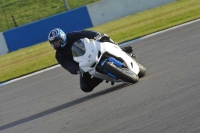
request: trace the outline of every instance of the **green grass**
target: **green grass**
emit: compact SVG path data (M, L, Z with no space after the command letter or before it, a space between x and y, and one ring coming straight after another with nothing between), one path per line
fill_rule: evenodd
M147 35L148 34L162 30L183 23L200 18L200 0L180 0L151 10L150 10L133 15L128 16L96 27L90 28L90 30L94 30L105 33L109 34L115 41L119 43ZM56 65L57 63L54 56L55 52L47 42L39 44L7 54L0 57L0 82L1 82L33 72L42 69L46 68L53 65Z
M19 26L47 17L63 12L67 11L66 10L63 0L2 0L0 2L2 1L3 9L1 5L0 3L0 33L2 31L4 31L15 27L14 20L13 22L12 16L13 16L18 26ZM100 0L67 0L70 10L87 4L99 1ZM5 12L5 13L6 17L4 16L3 8ZM8 25L6 19L7 16Z

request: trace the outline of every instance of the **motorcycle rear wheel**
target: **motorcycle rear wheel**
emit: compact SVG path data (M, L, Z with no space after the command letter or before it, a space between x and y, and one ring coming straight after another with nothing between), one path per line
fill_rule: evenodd
M103 66L102 69L114 75L114 77L115 75L117 79L120 79L126 82L135 83L137 83L139 81L139 77L131 71L129 69L125 68L119 67L110 62L106 61Z

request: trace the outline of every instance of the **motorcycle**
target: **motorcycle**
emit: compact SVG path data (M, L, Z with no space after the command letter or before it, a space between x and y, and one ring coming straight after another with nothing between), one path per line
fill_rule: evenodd
M80 69L84 72L88 72L91 76L99 78L104 80L109 81L112 83L117 82L125 82L136 83L140 80L138 79L142 77L146 74L146 68L125 52L117 45L109 42L101 42L94 40L90 40L87 38L83 38L74 43L71 48L73 56L74 61L75 61L80 64L79 65Z

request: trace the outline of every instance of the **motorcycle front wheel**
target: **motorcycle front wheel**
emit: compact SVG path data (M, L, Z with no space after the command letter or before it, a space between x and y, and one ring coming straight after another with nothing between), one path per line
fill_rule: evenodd
M111 62L106 61L102 67L102 69L106 71L115 76L116 76L117 79L120 79L126 82L135 83L137 83L139 81L139 77L134 73L127 68L119 67L115 65Z
M141 78L144 77L146 73L146 69L143 65L138 62L136 63L138 64L140 71L138 75L140 79Z

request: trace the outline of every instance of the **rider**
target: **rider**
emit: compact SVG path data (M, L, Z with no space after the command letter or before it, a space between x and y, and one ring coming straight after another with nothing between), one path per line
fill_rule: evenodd
M56 51L56 52L55 56L58 62L61 66L72 74L76 74L80 74L80 84L80 87L82 91L86 92L90 92L98 85L104 80L97 78L94 77L92 79L90 75L88 72L84 73L81 74L80 73L79 66L79 64L73 60L73 56L72 54L71 47L73 44L75 42L82 38L94 39L101 42L110 42L116 44L107 34L103 34L98 32L86 30L76 31L66 34L60 28L56 28L49 32L48 39L51 45ZM133 50L132 47L128 46L130 47L125 47L121 49L127 53L132 54Z

